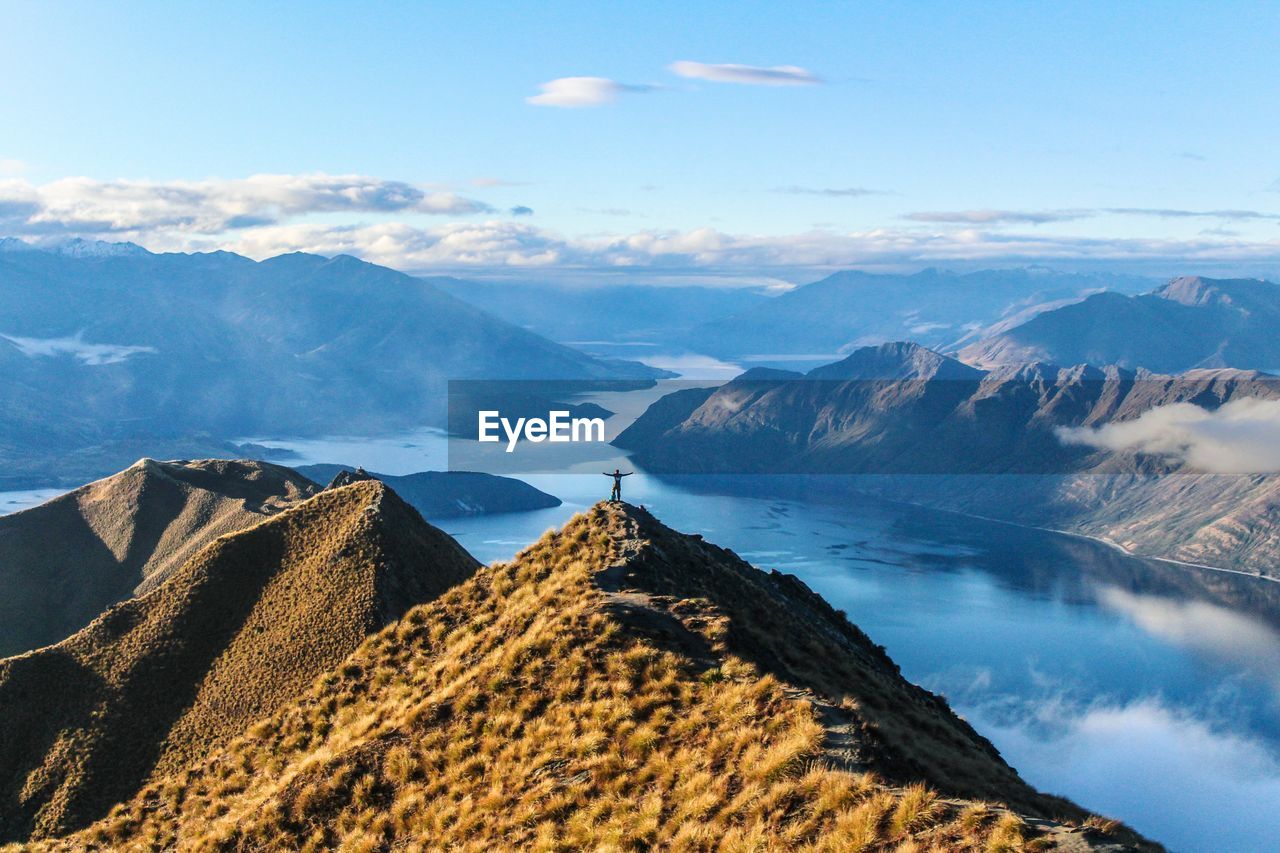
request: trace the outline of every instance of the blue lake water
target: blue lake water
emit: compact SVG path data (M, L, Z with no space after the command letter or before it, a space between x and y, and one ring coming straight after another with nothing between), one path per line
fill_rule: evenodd
M908 678L945 695L1032 784L1118 818L1178 851L1256 851L1274 849L1280 811L1280 583L1129 557L1102 543L871 499L851 498L813 503L767 497L707 493L640 473L623 481L627 500L648 506L665 523L732 549L756 565L797 574L889 650ZM574 467L586 474L529 474L524 479L566 501L553 510L437 521L482 561L502 560L607 494L610 481L596 472L629 463L604 446L600 458ZM394 475L447 467L446 445L438 431L425 430L389 438L254 439L295 452L283 463L340 462Z

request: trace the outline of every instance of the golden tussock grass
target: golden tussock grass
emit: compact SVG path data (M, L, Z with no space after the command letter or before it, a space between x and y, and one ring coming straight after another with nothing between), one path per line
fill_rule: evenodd
M815 701L807 683L784 680L788 665L776 656L739 654L757 647L742 607L758 607L759 602L722 603L705 566L686 564L704 595L671 596L681 582L656 576L696 552L726 573L742 572L718 551L655 529L623 507L598 507L529 547L510 563L491 566L364 641L343 663L318 679L304 698L254 724L216 755L154 780L103 819L77 834L39 846L69 849L509 850L995 850L1037 849L1041 842L1017 814L998 804L944 797L925 784L904 784L839 757L832 747L833 728L822 716L856 699L841 690ZM843 628L823 625L810 628L839 649ZM870 728L868 754L890 749ZM764 620L779 644L797 636ZM798 610L775 618L808 619Z

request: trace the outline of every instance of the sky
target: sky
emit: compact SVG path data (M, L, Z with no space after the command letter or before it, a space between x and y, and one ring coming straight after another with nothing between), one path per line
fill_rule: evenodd
M570 3L42 3L1 0L0 234L35 242L78 237L134 241L154 250L232 249L258 258L293 250L353 254L403 269L551 274L560 269L701 270L734 276L795 276L830 268L1023 263L1129 265L1188 273L1208 264L1280 264L1280 62L1280 7L1273 3Z

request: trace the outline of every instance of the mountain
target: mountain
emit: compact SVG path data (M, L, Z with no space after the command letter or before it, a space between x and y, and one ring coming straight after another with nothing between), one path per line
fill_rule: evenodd
M105 819L48 847L271 849L900 849L928 844L932 849L1157 849L1123 827L1031 789L942 698L908 683L881 649L794 577L757 570L726 550L666 528L642 508L602 503L505 563L488 567L368 639L300 696L248 726L245 734L190 765L168 765ZM346 490L319 495L295 514Z
M1026 317L1102 290L1134 293L1151 288L1151 280L1132 276L1061 273L1038 267L959 273L930 269L911 275L874 274L856 271L839 272L736 313L711 320L696 329L690 339L690 348L726 358L760 355L835 354L850 352L858 347L909 338L932 348L948 350L982 334L982 330L1015 316Z
M286 468L259 462L214 460L162 462L144 458L121 473L87 485L34 508L0 518L0 656L53 643L82 628L109 606L155 587L212 539L250 527L311 496L318 490L314 483Z
M189 254L30 251L0 252L0 398L0 462L62 476L53 457L75 451L84 460L77 476L101 476L114 468L92 470L92 450L123 440L173 441L198 435L223 439L269 432L276 435L370 434L444 423L447 381L453 379L648 380L663 373L636 363L594 358L496 318L419 279L346 256L285 255L258 262L226 252Z
M211 541L147 593L114 606L81 631L58 644L0 662L0 713L8 733L0 744L0 840L59 835L103 817L114 803L130 797L150 778L171 778L185 767L197 766L259 719L298 699L320 674L335 668L371 635L418 603L430 600L475 573L477 562L379 482L360 482L328 490L257 525Z
M561 506L560 499L517 479L475 472L431 471L398 476L370 473L366 475L387 484L402 498L427 518L442 519L492 513L526 511ZM348 465L316 464L297 467L298 472L319 482L330 482L341 473L354 471Z
M580 285L524 281L481 281L429 276L427 282L502 319L555 340L594 349L615 344L697 346L690 332L709 318L728 316L766 304L773 300L753 288L701 286L659 286L599 283Z
M1195 277L1178 278L1150 293L1133 296L1116 293L1099 293L1080 302L1051 310L961 349L960 359L979 366L1038 361L1068 364L1080 363L1111 364L1175 374L1189 369L1230 367L1271 371L1280 367L1280 286L1257 279L1219 280Z
M614 440L648 470L665 474L826 475L812 482L813 491L833 495L851 489L873 492L904 501L1095 536L1139 553L1275 576L1280 559L1280 476L1223 474L1201 470L1168 455L1063 442L1058 430L1132 422L1153 409L1186 402L1208 409L1243 398L1280 399L1280 379L1254 371L1198 370L1173 376L1081 365L1066 369L1039 363L980 370L913 344L895 343L857 351L841 362L789 377L751 371L718 388L660 399Z

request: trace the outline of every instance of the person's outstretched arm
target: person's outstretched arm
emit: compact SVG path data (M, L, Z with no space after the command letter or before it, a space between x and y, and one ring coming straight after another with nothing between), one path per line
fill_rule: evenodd
M626 473L620 475L622 476L629 476L633 474L635 472L628 472Z

